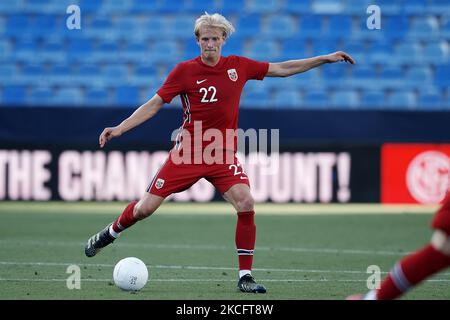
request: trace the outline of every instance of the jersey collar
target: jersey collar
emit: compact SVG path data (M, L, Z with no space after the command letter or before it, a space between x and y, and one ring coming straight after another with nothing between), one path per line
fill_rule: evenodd
M198 56L196 59L197 62L201 65L207 68L219 68L223 65L224 61L225 60L223 56L221 56L218 63L214 66L210 66L206 64L202 61L201 56Z

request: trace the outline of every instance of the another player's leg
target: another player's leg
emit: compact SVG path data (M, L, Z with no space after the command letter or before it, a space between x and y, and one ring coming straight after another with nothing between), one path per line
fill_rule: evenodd
M262 285L256 283L251 273L252 271L253 255L256 237L256 227L254 221L254 201L248 185L240 183L233 186L226 192L224 194L224 198L232 204L237 211L237 219L235 240L239 263L239 274L238 289L243 292L260 293L266 293L266 288Z
M405 257L398 262L383 281L379 290L371 291L362 298L369 300L390 300L395 299L406 293L410 289L414 287L427 278L450 266L450 236L441 230L434 231L434 233L430 244L415 252Z
M148 193L146 193L139 202L135 201L129 203L123 212L118 218L96 234L89 238L85 248L85 253L87 257L94 257L101 249L110 244L119 236L122 231L130 227L140 220L144 219L149 216L160 206L164 199L164 197L159 196Z
M429 244L417 251L405 257L398 262L383 281L379 290L374 290L361 297L362 299L373 300L385 300L396 299L427 278L450 266L450 192L435 217L432 224L435 231ZM354 299L358 296L352 296L347 299Z

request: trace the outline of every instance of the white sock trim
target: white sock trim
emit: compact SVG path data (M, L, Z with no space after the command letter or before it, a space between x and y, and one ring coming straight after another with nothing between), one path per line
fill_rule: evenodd
M120 233L115 232L113 228L113 226L112 224L109 228L109 232L112 237L117 238L119 237Z
M433 234L431 240L431 244L433 248L442 253L445 255L450 256L450 237L448 237L446 233L440 230L436 230Z
M244 270L239 270L239 278L240 278L245 275L248 274L252 275L251 274L251 270L250 270L242 269Z
M370 291L364 296L363 300L377 300L377 292L376 290L372 290Z

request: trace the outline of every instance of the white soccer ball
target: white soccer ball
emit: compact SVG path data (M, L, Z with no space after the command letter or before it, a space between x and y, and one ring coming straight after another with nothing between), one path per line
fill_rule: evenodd
M113 275L114 283L121 289L127 291L139 291L144 287L148 280L148 269L143 261L135 257L128 257L121 260L116 264L114 268Z

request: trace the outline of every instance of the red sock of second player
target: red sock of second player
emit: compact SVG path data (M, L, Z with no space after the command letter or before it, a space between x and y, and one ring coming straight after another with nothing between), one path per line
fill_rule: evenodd
M112 227L115 232L119 233L124 230L133 225L137 222L133 214L134 208L137 203L137 201L132 201L134 202L129 203L117 220L115 221L114 222Z

